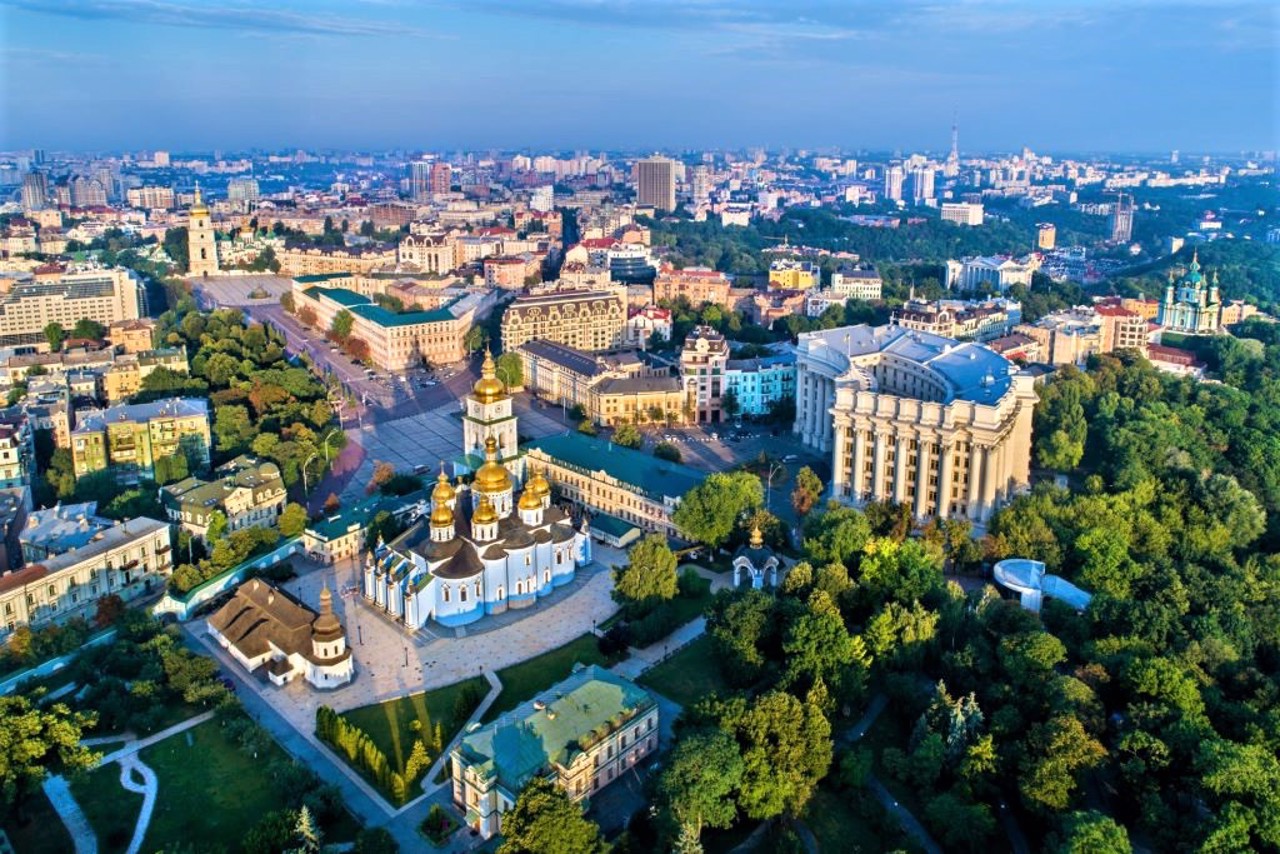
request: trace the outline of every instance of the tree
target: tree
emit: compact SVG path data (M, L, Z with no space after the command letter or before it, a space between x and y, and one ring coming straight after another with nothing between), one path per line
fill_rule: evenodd
M304 804L299 810L294 830L295 837L300 844L299 848L295 849L300 854L316 854L322 849L322 833L315 823L308 806Z
M655 457L677 463L681 462L683 458L680 449L671 442L664 441L659 443L653 448L653 453Z
M234 455L245 451L259 430L258 425L254 424L246 407L236 405L216 406L213 432L217 447L224 455Z
M395 476L396 472L394 464L384 461L375 461L374 469L369 481L366 485L366 493L371 495L379 490L382 485L392 480Z
M291 538L301 535L307 525L308 519L306 509L297 503L289 502L278 518L278 527L282 537Z
M677 559L669 547L665 536L656 533L648 535L629 549L627 565L614 567L614 598L634 611L640 611L648 609L658 602L674 598L678 592Z
M743 775L738 797L739 805L748 817L758 820L770 819L782 814L799 815L831 764L833 750L830 726L820 709L783 692L773 691L749 702L739 696L724 704L719 726L738 741L743 763Z
M854 659L854 645L838 609L829 594L824 590L817 589L810 594L803 612L793 620L787 630L783 644L789 685L804 680L806 685L820 679L830 685L845 675ZM867 661L863 661L859 669L865 672Z
M1126 829L1108 816L1092 811L1074 811L1062 818L1062 830L1057 834L1051 854L1131 854L1132 850Z
M105 628L115 623L125 611L125 607L122 598L114 593L98 597L93 624L100 628Z
M51 322L44 328L43 332L53 353L61 350L62 345L66 338L66 334L61 325L56 322Z
M464 345L468 352L473 352L477 351L483 347L486 339L485 332L482 327L477 325L472 327L466 334L464 338Z
M394 837L389 831L382 827L363 828L357 835L355 841L354 854L399 854L399 846Z
M345 343L350 336L354 325L354 318L350 311L346 309L342 309L335 314L332 320L329 333L332 338L340 343Z
M94 713L74 712L61 702L37 707L26 695L0 696L0 787L6 807L20 809L25 799L39 788L48 773L59 774L92 769L100 756L80 743L84 730L92 727L98 719Z
M763 487L758 476L751 472L739 471L728 473L713 473L700 485L690 490L683 498L673 517L676 526L689 537L714 547L724 542L734 530L739 519L763 505Z
M721 401L721 409L730 420L734 418L740 413L741 407L736 392L732 390L726 390L722 396Z
M1077 785L1076 774L1095 766L1107 755L1102 745L1086 733L1079 719L1068 715L1058 715L1044 723L1033 726L1026 740L1026 747L1020 765L1019 786L1023 799L1030 808L1046 811L1059 811L1068 808Z
M222 541L226 534L228 529L228 520L224 512L215 509L210 512L205 539L207 543L211 545Z
M729 734L718 730L690 732L678 741L658 782L659 797L667 806L680 824L692 829L695 839L704 827L728 828L736 818L737 807L733 797L742 780L744 765L737 743Z
M295 836L296 816L293 811L285 809L268 813L249 829L241 845L246 854L277 854L288 849L297 841Z
M498 356L495 360L495 373L497 378L510 388L523 386L523 363L519 355L514 352L507 352Z
M300 322L305 326L310 328L314 328L318 320L317 314L314 308L309 305L303 305L297 312L297 316Z
M870 538L871 532L870 525L865 515L856 509L831 502L823 513L808 516L804 525L804 549L814 561L824 563L847 563L860 553Z
M86 318L81 318L76 324L71 333L71 337L76 338L90 339L96 341L104 339L107 333L106 327L102 324L96 321Z
M824 487L822 482L809 466L805 466L800 469L796 476L791 496L792 505L796 512L802 519L806 517L821 497Z
M612 440L615 444L634 449L640 448L643 444L643 438L639 430L634 424L628 423L623 423L615 429Z
M498 850L499 854L601 854L606 850L597 825L585 818L579 805L573 802L566 793L552 782L541 777L534 777L522 789L513 808L504 814L502 823L503 841Z

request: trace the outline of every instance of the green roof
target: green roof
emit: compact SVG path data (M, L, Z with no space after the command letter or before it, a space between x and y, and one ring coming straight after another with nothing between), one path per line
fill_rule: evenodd
M359 294L344 288L334 288L312 287L303 292L311 298L326 297L342 305L356 315L384 327L448 321L453 319L453 315L445 307L428 311L413 311L397 313L388 310Z
M305 284L318 283L340 278L349 278L353 275L348 272L335 273L304 275L294 277L294 281Z
M406 509L424 498L426 494L421 490L402 496L372 496L319 521L308 524L307 531L313 536L326 541L332 541L349 533L354 526L364 530L378 513L385 510L394 514Z
M499 785L514 795L532 778L554 763L567 767L592 741L598 728L605 727L611 731L652 707L655 701L648 692L628 680L609 671L593 665L577 671L536 698L525 703L493 722L464 737L457 749L466 763L484 775L496 774Z
M587 473L604 472L618 481L634 487L648 496L660 499L664 497L681 498L691 489L701 484L707 478L707 474L682 464L660 459L649 454L575 432L542 438L528 444L526 448L540 450L552 459Z
M620 539L632 531L639 530L637 526L615 516L601 513L592 515L590 524L591 528L598 530L607 535Z

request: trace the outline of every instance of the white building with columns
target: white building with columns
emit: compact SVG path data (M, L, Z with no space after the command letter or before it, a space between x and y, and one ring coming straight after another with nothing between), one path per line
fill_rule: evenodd
M917 520L957 516L983 526L995 509L1029 482L1033 409L1038 399L1033 388L1033 378L987 347L893 326L858 326L801 334L797 350L797 415L794 430L806 444L833 454L832 497L859 506L873 500L909 504Z

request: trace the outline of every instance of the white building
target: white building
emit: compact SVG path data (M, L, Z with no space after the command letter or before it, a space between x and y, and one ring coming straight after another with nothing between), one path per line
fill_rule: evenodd
M970 291L987 286L1003 292L1013 285L1030 285L1036 267L1031 263L1021 262L1010 257L994 256L980 256L964 259L958 262L951 260L946 263L946 287L950 290Z
M878 272L874 269L842 269L832 273L828 290L842 297L869 301L882 299L883 282Z
M942 221L969 226L979 226L983 224L984 218L984 209L982 204L969 203L943 202L940 209Z

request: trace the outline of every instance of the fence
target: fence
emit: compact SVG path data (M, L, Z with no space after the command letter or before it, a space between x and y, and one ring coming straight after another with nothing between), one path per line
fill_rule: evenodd
M153 613L157 616L169 614L184 622L200 607L244 580L250 571L264 569L293 556L303 554L302 537L295 537L283 542L270 552L249 559L198 585L184 594L167 593L153 608Z

